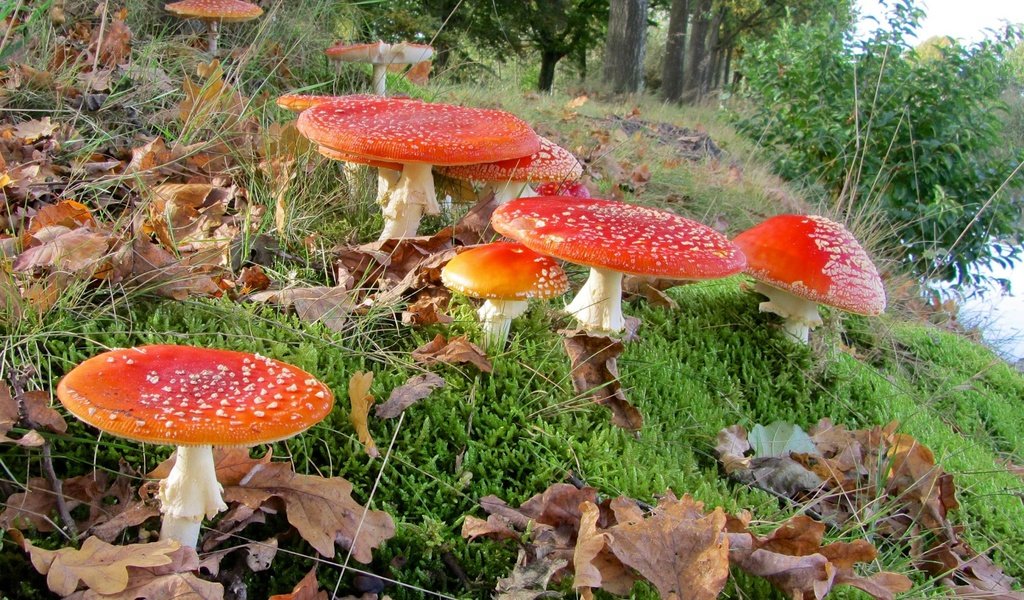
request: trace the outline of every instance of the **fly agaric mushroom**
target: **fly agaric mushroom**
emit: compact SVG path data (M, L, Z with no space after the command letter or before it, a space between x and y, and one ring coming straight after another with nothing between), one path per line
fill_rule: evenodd
M357 44L349 44L339 43L323 52L329 59L341 62L370 63L373 68L372 83L375 95L382 96L386 95L386 70L391 65L401 65L418 63L430 60L433 54L433 49L430 45L415 44L404 42L396 44L390 44L380 41L375 43Z
M385 223L380 239L416 236L421 214L438 214L440 210L435 193L431 167L489 162L530 155L539 149L539 138L526 123L504 111L473 108L414 100L366 96L352 96L312 107L302 112L297 121L298 130L312 141L331 150L368 159L402 164L402 173L383 211Z
M195 547L204 514L209 519L226 508L214 467L212 446L247 446L283 440L301 432L322 420L331 410L334 398L329 388L309 374L293 366L257 354L174 345L155 345L105 352L84 361L69 372L58 384L57 396L75 417L110 434L140 442L177 445L176 462L168 477L160 482L159 494L163 516L161 539L174 539L186 546Z
M808 342L809 330L822 324L817 305L822 304L870 317L885 311L886 299L883 284L875 266L852 234L841 224L821 216L785 214L773 217L739 234L733 241L746 254L748 263L745 272L757 280L754 290L770 298L759 305L760 312L771 312L784 318L783 328L788 335L804 344Z
M389 190L396 184L401 174L401 165L379 161L367 160L357 156L349 155L320 146L319 150L322 155L331 159L342 161L347 165L365 165L377 168L378 172L377 200L378 204L384 204ZM330 95L286 94L278 97L276 103L279 107L284 108L293 112L300 113L308 108L343 98L342 96Z
M559 264L549 257L540 255L521 244L512 242L499 242L471 248L455 256L441 269L441 279L445 286L452 290L474 298L486 299L478 311L484 335L484 343L487 348L499 349L503 347L508 336L511 320L523 314L528 309L528 300L532 298L547 299L564 294L568 287L568 279Z
M263 11L259 6L243 0L181 0L165 5L164 9L182 18L201 20L206 23L208 32L208 45L211 56L217 56L218 24L222 22L227 23L249 21L262 15Z
M538 185L535 190L537 196L563 196L579 198L591 198L590 192L586 185L581 181L576 181L552 182L548 182Z
M707 226L665 211L608 200L559 197L534 197L513 200L497 208L492 215L491 226L499 233L520 242L537 252L591 268L589 278L565 310L576 318L585 330L617 333L624 329L625 323L621 310L621 282L624 274L691 280L721 278L740 272L746 264L743 255L728 239Z
M499 205L520 197L530 197L539 195L530 187L530 183L545 182L563 182L577 179L583 174L582 166L573 154L545 138L539 135L540 149L532 155L495 162L447 167L438 170L441 174L455 179L479 181L484 182L495 191L495 202Z

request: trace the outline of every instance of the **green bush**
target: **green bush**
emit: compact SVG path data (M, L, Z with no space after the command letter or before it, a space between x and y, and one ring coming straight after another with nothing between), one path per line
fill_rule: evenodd
M929 46L927 54L915 52L908 42L922 16L910 0L902 0L894 6L887 25L865 39L855 40L847 20L818 21L801 25L785 24L773 38L749 48L741 67L746 82L743 91L751 106L739 120L740 127L777 153L777 167L785 177L815 181L830 191L840 208L861 217L877 210L882 234L890 239L913 274L962 284L977 282L985 265L1013 263L1021 256L1019 245L1002 257L991 254L990 241L1020 234L1019 200L1001 187L1024 155L1019 147L1007 153L1001 116L1005 107L1000 97L1009 83L1010 68L1007 57L1020 33L1012 29L969 47L954 41ZM1006 187L1020 189L1020 177Z

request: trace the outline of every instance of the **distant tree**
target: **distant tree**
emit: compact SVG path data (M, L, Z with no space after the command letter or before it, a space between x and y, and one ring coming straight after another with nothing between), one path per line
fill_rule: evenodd
M636 92L641 89L643 82L643 60L645 51L646 31L648 20L648 0L611 0L608 21L608 29L604 59L604 79L615 92Z
M667 100L676 102L681 101L684 81L683 72L685 60L688 22L690 11L689 0L673 0L670 9L664 61L662 67L662 96Z
M935 56L922 61L908 41L917 30L921 13L910 0L895 0L887 23L865 39L854 39L850 24L829 16L799 25L785 22L772 38L749 49L743 63L748 112L738 123L743 131L757 137L774 155L777 168L787 177L811 181L830 190L839 209L870 218L882 234L893 240L909 270L922 278L968 284L984 279L983 268L990 265L1011 265L1024 257L1019 241L1001 246L1006 251L994 254L993 240L1020 240L1023 178L1007 179L1024 157L1022 147L1008 148L1000 96L1012 82L1008 58L1021 33L1014 30L966 47L957 42L930 46Z

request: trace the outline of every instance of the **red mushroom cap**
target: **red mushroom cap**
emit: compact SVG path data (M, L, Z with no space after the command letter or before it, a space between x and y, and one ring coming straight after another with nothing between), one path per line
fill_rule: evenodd
M492 216L491 223L495 231L520 242L538 252L560 258L572 263L636 275L653 275L673 279L707 279L724 277L740 272L745 265L743 254L727 238L705 225L665 211L608 200L548 196L515 199L497 208Z
M58 385L57 395L66 408L79 419L109 433L137 441L184 446L199 445L253 445L281 440L303 431L324 418L332 409L334 398L329 388L301 369L257 354L175 345L152 345L105 352L84 361L65 376Z
M383 168L398 171L404 170L402 164L376 160L358 155L353 155L338 151L324 146L318 146L318 152L329 159L366 165L378 168Z
M553 181L543 183L535 187L535 191L538 196L565 196L579 198L591 198L590 191L582 181Z
M254 19L263 14L263 10L259 6L243 0L182 0L165 5L164 9L181 17L205 20L213 20L227 22L239 22Z
M493 162L449 167L439 170L442 174L454 178L493 182L511 181L552 182L578 179L582 174L582 166L573 154L544 137L538 136L540 143L540 150L528 156Z
M420 62L431 59L434 48L428 45L403 42L396 44L388 44L382 41L371 43L361 43L357 44L339 43L325 50L324 54L330 59L348 62L360 62L376 64L407 64Z
M347 97L307 109L300 114L297 123L299 131L312 141L338 151L391 162L437 165L451 165L490 162L529 155L539 149L539 138L525 122L504 111L472 108L414 100L361 95Z
M295 94L285 94L277 98L276 103L279 107L284 108L293 112L301 112L311 107L328 102L337 100L343 96L329 95Z
M555 260L537 253L521 244L513 242L498 242L472 248L457 255L442 268L441 277L445 286L452 290L475 298L511 300L524 300L532 298L544 299L559 296L567 291L569 284L565 273Z
M733 241L747 256L748 265L745 271L757 280L810 300L862 315L876 315L884 311L886 304L885 291L877 269L859 243L843 225L821 216L785 214L773 217L739 234Z

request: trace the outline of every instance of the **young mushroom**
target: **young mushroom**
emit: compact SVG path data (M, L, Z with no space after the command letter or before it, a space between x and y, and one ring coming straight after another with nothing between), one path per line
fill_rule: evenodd
M534 197L513 200L497 208L492 216L491 225L499 233L522 243L535 251L591 268L589 278L565 310L576 318L584 329L598 332L619 333L625 328L625 322L621 309L621 282L624 274L691 280L721 278L740 272L746 264L743 255L728 239L707 226L665 211L608 200L559 197Z
M773 217L739 234L733 241L748 256L746 272L757 281L753 289L769 298L758 306L761 312L771 312L784 318L783 329L791 338L804 344L808 342L809 330L822 324L817 304L823 304L861 315L874 316L884 311L886 304L885 291L877 269L855 238L843 225L821 216L785 214Z
M296 124L299 131L312 141L331 150L372 160L402 164L402 173L383 209L385 224L380 240L416 236L421 214L438 214L440 210L435 193L432 167L490 162L529 155L540 149L538 137L529 125L507 112L412 100L369 96L352 96L311 107L301 113Z
M547 299L564 294L568 287L568 279L558 263L549 257L540 255L521 244L512 242L498 242L472 248L457 255L442 268L441 279L445 286L454 291L475 298L486 299L478 311L483 330L485 347L499 350L505 346L512 320L525 312L530 298Z
M370 63L373 67L372 84L375 94L383 97L386 93L386 74L388 66L412 64L428 61L433 55L433 48L427 45L404 42L396 44L390 44L380 41L375 43L357 44L349 44L339 43L323 52L329 59L341 62Z
M463 180L482 181L495 192L495 203L500 205L518 197L530 197L539 195L530 187L530 183L557 182L564 182L578 179L583 174L582 166L574 155L546 138L539 136L540 150L528 156L494 162L446 167L439 169L439 173L448 177Z
M227 507L222 498L222 488L215 475L212 446L248 446L279 441L296 435L322 420L332 409L334 398L329 388L299 368L257 354L175 345L153 345L105 352L84 361L69 372L58 384L57 396L73 416L105 432L139 442L177 445L175 464L167 479L160 481L159 494L163 516L161 539L174 539L186 546L195 547L203 517L211 518Z
M210 55L216 57L218 49L219 23L243 22L257 18L263 14L263 10L259 6L243 0L181 0L165 5L164 9L182 18L199 20L206 23L208 32L208 47Z

